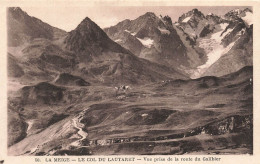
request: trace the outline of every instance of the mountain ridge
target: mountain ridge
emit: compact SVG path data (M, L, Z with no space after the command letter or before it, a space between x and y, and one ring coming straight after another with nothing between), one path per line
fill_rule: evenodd
M9 7L7 10L7 20L8 40L8 45L11 46L18 46L27 42L29 42L36 38L38 38L55 39L66 35L65 31L52 26L44 22L37 18L29 16L29 15L20 8L18 7Z

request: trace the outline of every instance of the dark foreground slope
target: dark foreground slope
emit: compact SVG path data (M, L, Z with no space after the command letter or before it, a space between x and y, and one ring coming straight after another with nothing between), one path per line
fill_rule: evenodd
M252 67L246 67L235 73L221 77L204 77L192 80L181 80L163 81L152 84L132 87L128 90L116 90L112 87L96 86L73 88L75 89L68 88L64 94L62 109L59 105L53 106L51 112L60 113L65 113L71 116L65 118L58 122L47 125L36 133L32 132L40 129L37 122L42 118L39 114L36 118L31 131L32 135L27 136L26 138L9 148L9 154L16 155L47 155L85 155L92 154L96 155L129 154L182 154L186 153L213 154L237 154L252 153L252 147L253 143L252 136L253 126L252 119L253 89L252 85L253 81ZM30 106L24 106L24 111L19 114L25 117L25 122L29 121L29 114L34 107ZM75 101L66 99L67 95L78 96ZM43 105L36 113L42 113L47 111Z

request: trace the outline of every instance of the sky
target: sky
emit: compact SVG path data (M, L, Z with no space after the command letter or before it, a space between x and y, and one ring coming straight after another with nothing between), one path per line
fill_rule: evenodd
M76 28L79 23L86 17L88 17L102 28L109 27L115 25L119 22L128 19L132 20L148 12L154 12L157 16L161 15L163 16L167 15L171 17L173 22L177 21L180 16L184 13L196 8L206 15L209 13L213 13L219 15L219 16L223 15L229 11L233 9L238 9L236 8L243 9L247 7L235 6L198 6L200 7L194 6L161 6L100 6L90 7L92 6L87 7L83 7L20 7L25 11L31 16L38 18L47 23L53 26L64 30L68 32Z

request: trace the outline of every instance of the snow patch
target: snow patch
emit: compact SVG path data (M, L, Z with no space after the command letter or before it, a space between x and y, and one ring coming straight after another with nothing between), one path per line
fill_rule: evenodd
M122 40L120 39L116 39L115 42L122 42Z
M191 18L192 17L188 17L186 18L181 22L187 23Z
M31 149L31 153L33 153L37 151L38 150L38 146L36 147L35 147Z
M222 30L223 30L230 24L226 23L221 23L220 25Z
M153 44L154 40L151 39L146 37L144 39L138 38L137 38L145 47L150 48L151 48L151 47Z
M236 14L237 15L241 13L243 11L239 9L233 9L235 10L231 10L231 11L227 13Z
M129 33L134 36L136 35L136 32L131 32L127 30L124 30L124 31Z
M164 28L162 28L158 27L159 31L160 29L161 34L168 34L169 36L170 32L170 31Z
M34 122L34 120L28 120L27 123L28 125L27 130L27 134L30 129L31 129Z

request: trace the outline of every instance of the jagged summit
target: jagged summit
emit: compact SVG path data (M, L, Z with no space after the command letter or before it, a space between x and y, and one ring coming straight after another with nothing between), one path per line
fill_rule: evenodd
M156 17L155 13L151 12L147 12L142 16L153 17L151 18Z
M193 19L196 18L202 19L205 18L204 14L196 8L195 8L191 10L186 13L184 13L180 18L179 16L178 22L181 23L187 23L188 21Z
M160 15L161 19L171 25L172 25L172 21L171 17L167 15L163 17L163 16Z
M191 10L194 14L201 14L201 12L196 8L195 8Z
M248 12L252 13L252 10L248 8L244 8L246 9L241 10L243 9L235 9L228 12L224 15L225 18L229 20L236 20L246 15L247 11Z
M139 24L144 23L142 24L147 24L151 25L157 21L158 21L159 17L157 17L155 13L151 12L146 12L145 14L140 16L136 19L133 21L137 20L137 21Z
M242 11L241 9L235 9L233 10L232 10L228 12L223 16L226 18L232 19L230 18L234 19L238 17L240 13L241 15Z
M245 12L249 12L253 13L253 11L251 9L247 8L246 8L242 11Z

